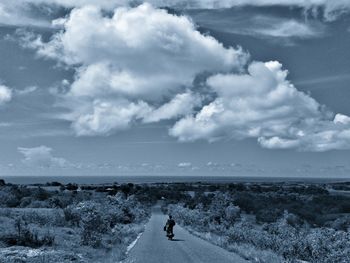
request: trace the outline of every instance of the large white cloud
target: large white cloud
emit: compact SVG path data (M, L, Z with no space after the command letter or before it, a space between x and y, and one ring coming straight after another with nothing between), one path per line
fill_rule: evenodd
M42 42L40 38L35 38L31 35L24 35L25 46L37 49L39 55L56 59L77 69L77 73L69 91L63 98L65 106L71 109L72 113L65 116L72 121L72 125L78 135L109 134L114 131L127 128L135 121L153 122L165 119L176 118L191 112L192 108L200 104L200 96L187 91L198 74L205 72L226 72L239 71L246 62L248 55L239 48L225 47L214 38L200 33L190 19L184 16L171 15L164 10L156 9L147 3L134 8L117 8L111 16L104 15L95 5L73 10L68 18L63 22L64 30L54 35L51 41L47 43Z
M287 71L283 70L280 62L272 61L267 63L255 62L248 67L248 73L243 75L233 74L218 74L207 79L207 83L217 94L217 98L209 104L204 106L198 113L192 116L188 116L178 121L170 131L171 135L177 137L182 141L190 141L201 139L212 141L224 138L242 139L247 138L257 138L259 143L265 148L297 148L302 150L321 151L346 148L350 148L350 117L340 114L334 116L331 112L327 111L311 97L297 90L287 79Z
M66 160L66 159L58 157L54 157L52 154L52 149L49 147L45 146L40 146L31 148L19 147L18 146L18 150L22 155L23 153L24 159L22 160L26 165L43 168L54 167L62 167L60 168L66 167L71 164Z
M237 75L235 74L219 74L208 78L207 83L217 94L218 96L214 101L202 108L200 112L193 117L188 117L181 120L175 125L171 131L172 135L177 136L183 141L203 138L214 140L223 136L230 136L235 138L246 137L257 137L272 134L284 133L288 132L289 127L301 119L314 118L320 116L319 106L317 102L303 93L297 91L293 85L286 80L287 71L281 70L281 65L277 62L270 62L266 63L258 62L254 62L248 68L248 74ZM202 131L191 132L192 126Z
M171 15L164 10L156 9L149 4L144 4L134 8L119 8L106 15L99 7L90 6L74 9L68 17L60 22L63 28L59 33L55 34L49 42L44 42L33 35L24 35L25 46L36 49L39 55L55 59L75 69L76 74L68 92L61 96L62 105L69 109L70 113L63 116L66 120L70 120L77 135L108 135L136 124L172 119L178 120L168 133L181 141L233 139L256 138L260 145L267 148L296 148L301 150L318 151L350 148L350 117L328 111L310 96L297 90L292 83L287 80L287 72L278 61L251 63L244 74L244 70L248 55L239 48L225 47L212 37L199 33L190 19L184 16ZM201 73L207 77L205 84L194 88L193 81Z
M0 83L0 105L5 104L3 103L9 102L12 98L12 90L8 87L4 85L1 85Z
M133 74L144 77L151 77L155 75L173 72L168 83L187 84L196 72L206 70L231 69L235 66L240 66L242 51L231 48L226 48L212 37L202 35L196 30L195 26L187 17L172 15L163 10L157 9L148 4L144 4L135 8L122 8L116 9L112 17L104 16L99 8L91 6L73 10L64 24L65 30L63 34L57 35L47 46L53 46L60 52L58 56L63 55L67 63L81 63L88 66L97 62L105 62L110 67L111 73L128 74L132 78ZM176 73L183 74L183 80L174 80ZM182 65L183 69L178 69L177 65Z

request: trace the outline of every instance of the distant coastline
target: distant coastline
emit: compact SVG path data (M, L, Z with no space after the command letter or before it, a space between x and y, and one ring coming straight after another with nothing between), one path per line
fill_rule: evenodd
M266 183L273 182L289 182L291 183L296 182L315 183L350 182L350 178L329 178L307 177L268 177L246 176L189 176L147 175L128 175L121 176L116 176L0 176L0 178L5 180L7 183L18 184L43 184L56 181L65 184L69 183L84 184L99 184L122 183L182 183L198 182L219 183L254 182Z

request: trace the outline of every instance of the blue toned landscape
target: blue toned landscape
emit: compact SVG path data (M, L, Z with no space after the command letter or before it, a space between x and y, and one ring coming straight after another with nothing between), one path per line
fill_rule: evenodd
M7 184L1 180L0 197L1 243L0 260L6 262L72 262L179 262L257 262L307 262L343 262L350 257L349 237L350 219L350 182L327 182L265 181L251 182L189 182L117 183L91 184L87 182L81 184L52 182L28 185ZM167 219L167 215L172 215L176 223L174 230L175 238L170 241L166 239L163 227Z
M350 49L350 0L0 0L0 263L166 263L224 263L228 262L277 263L350 263Z

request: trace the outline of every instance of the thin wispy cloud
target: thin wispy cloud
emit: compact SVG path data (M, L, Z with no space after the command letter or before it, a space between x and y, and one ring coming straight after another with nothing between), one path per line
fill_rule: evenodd
M12 125L12 123L4 122L0 122L0 127L11 127Z
M39 88L36 86L29 86L27 87L23 88L25 89L16 89L15 92L19 95L26 95L34 92Z
M321 24L317 24L303 21L304 22L293 19L285 19L273 17L268 17L258 16L253 19L256 27L251 29L252 33L263 36L268 36L286 38L311 38L323 36L324 30Z
M23 1L11 1L3 0L0 4L0 26L7 26L42 27L47 28L51 27L51 21L50 21L39 16L39 17L31 13L30 6L29 2Z
M284 7L288 8L293 7L300 8L312 16L317 16L321 13L325 21L331 21L336 19L343 14L350 12L350 3L346 1L310 0L309 1L299 0L226 0L222 1L212 0L207 0L203 1L199 0L149 0L145 1L141 0L122 0L118 1L100 0L81 0L77 1L57 0L21 0L17 1L7 0L3 0L0 4L0 25L15 26L52 28L58 25L53 21L59 12L60 8L65 8L69 9L76 8L80 8L88 5L98 7L112 12L115 8L122 7L128 7L133 6L147 2L156 7L169 7L181 10L204 9L211 10L246 7Z
M314 87L310 87L316 89L318 88L317 84L329 83L333 83L333 82L350 80L350 74L338 74L340 75L326 76L318 77L304 80L300 80L295 82L296 85L311 85ZM329 88L334 88L331 86L329 86Z
M287 18L278 17L276 16L256 14L241 14L238 12L225 12L221 11L215 12L202 11L200 12L195 12L190 14L198 24L206 28L217 31L222 32L256 37L274 41L278 40L293 39L309 39L322 37L326 32L326 28L321 22L314 20L310 20L306 21L301 19Z

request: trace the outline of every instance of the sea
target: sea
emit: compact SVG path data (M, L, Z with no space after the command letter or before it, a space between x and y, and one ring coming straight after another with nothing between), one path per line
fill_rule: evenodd
M6 183L19 184L27 185L28 184L44 184L48 182L59 182L63 184L71 183L80 184L101 184L99 185L116 183L120 184L127 183L141 184L146 183L195 183L199 182L204 183L232 183L245 182L270 183L274 182L276 183L280 182L299 183L327 183L346 182L350 182L350 178L335 178L331 177L327 178L307 177L265 177L235 176L179 176L157 175L133 175L101 176L103 175L95 176L90 175L88 176L66 176L0 176L0 179L4 179Z

